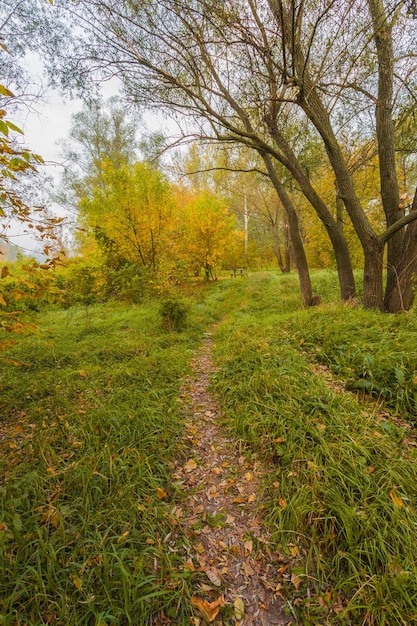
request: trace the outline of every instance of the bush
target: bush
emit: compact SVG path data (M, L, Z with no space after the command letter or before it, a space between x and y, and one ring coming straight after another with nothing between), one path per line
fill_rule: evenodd
M180 331L184 329L186 325L188 316L188 307L184 301L171 297L165 299L161 302L160 311L163 321L163 325L167 330L174 331Z

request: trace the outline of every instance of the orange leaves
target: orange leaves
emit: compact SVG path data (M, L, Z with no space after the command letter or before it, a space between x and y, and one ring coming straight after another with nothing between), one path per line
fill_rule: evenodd
M168 496L168 495L167 491L162 488L158 487L156 490L156 495L159 500L163 500L167 498Z
M395 507L396 508L400 509L404 506L404 502L402 498L398 495L395 488L389 493L389 494L393 503Z
M220 607L225 606L224 598L222 594L218 599L212 602L208 602L207 600L201 599L195 596L191 596L191 605L196 608L206 622L211 623L215 620L220 610Z

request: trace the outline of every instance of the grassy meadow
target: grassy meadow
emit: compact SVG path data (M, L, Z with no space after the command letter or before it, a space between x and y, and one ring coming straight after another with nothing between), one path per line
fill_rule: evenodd
M270 272L199 287L187 299L188 317L180 332L164 326L158 301L138 305L106 304L45 311L38 316L43 335L19 338L6 356L18 364L1 364L0 478L0 625L147 625L157 613L173 624L190 624L193 573L183 567L185 538L174 512L182 497L172 478L173 460L183 453L183 417L181 413L181 382L190 370L190 361L206 329L215 327L215 357L220 368L212 382L225 412L225 423L248 454L260 454L272 466L264 485L263 513L277 550L290 559L292 573L281 590L293 615L303 624L417 624L417 499L415 422L417 418L417 320L415 312L392 316L334 304L336 279L330 272L317 272L312 278L324 304L311 310L301 310L296 276ZM314 370L321 363L353 392L342 394Z

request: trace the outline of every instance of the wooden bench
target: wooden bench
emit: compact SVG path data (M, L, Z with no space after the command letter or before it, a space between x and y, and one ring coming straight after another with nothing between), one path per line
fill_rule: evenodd
M243 268L238 268L240 269L234 269L230 270L231 274L231 278L235 278L238 276L242 276L240 277L246 276L246 274Z

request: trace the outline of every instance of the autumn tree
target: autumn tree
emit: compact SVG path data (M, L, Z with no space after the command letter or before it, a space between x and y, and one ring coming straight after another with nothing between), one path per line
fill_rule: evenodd
M194 143L186 153L176 160L176 173L182 180L186 179L191 189L196 190L210 189L214 193L226 198L236 218L238 227L243 233L243 238L240 243L241 252L233 255L240 260L239 266L251 267L251 256L255 254L258 261L262 258L270 264L274 254L282 271L290 271L290 241L288 225L284 210L272 186L269 178L263 169L261 160L254 152L242 146L227 146L216 144L200 146Z
M214 278L223 258L229 252L228 260L233 264L236 262L232 255L237 253L236 243L242 239L241 234L235 228L234 216L229 213L228 208L224 200L207 191L202 191L198 194L193 194L187 200L180 213L182 226L179 247L190 268L197 274L203 269L206 280Z
M92 196L81 199L79 206L81 224L87 229L92 230L100 246L109 254L114 254L138 265L153 274L157 273L163 256L169 251L173 227L175 201L169 181L157 170L145 163L126 164L116 169L110 161L104 161L99 185L95 187Z
M339 196L359 237L364 253L364 305L393 311L409 307L413 301L412 280L416 267L415 202L401 207L396 164L395 128L398 121L398 106L411 108L415 76L413 72L412 33L404 5L382 0L334 0L316 3L273 0L240 4L228 2L164 0L157 3L100 2L84 0L76 6L66 5L68 11L81 19L86 29L73 50L66 51L65 63L72 57L78 67L101 68L103 76L116 72L124 82L127 93L140 105L165 111L187 120L185 132L219 141L244 143L262 156L268 174L288 213L290 228L294 228L295 218L283 194L282 181L277 177L276 162L285 165L321 219L332 242L343 298L355 293L348 248L333 211L318 194L299 158L296 138L287 131L298 120L307 122L320 138L337 181ZM379 159L381 193L379 197L385 220L384 233L375 232L362 205L342 148L341 135L349 127L375 143ZM384 299L382 278L384 249L388 245L388 280ZM84 50L82 59L78 52L81 43Z

